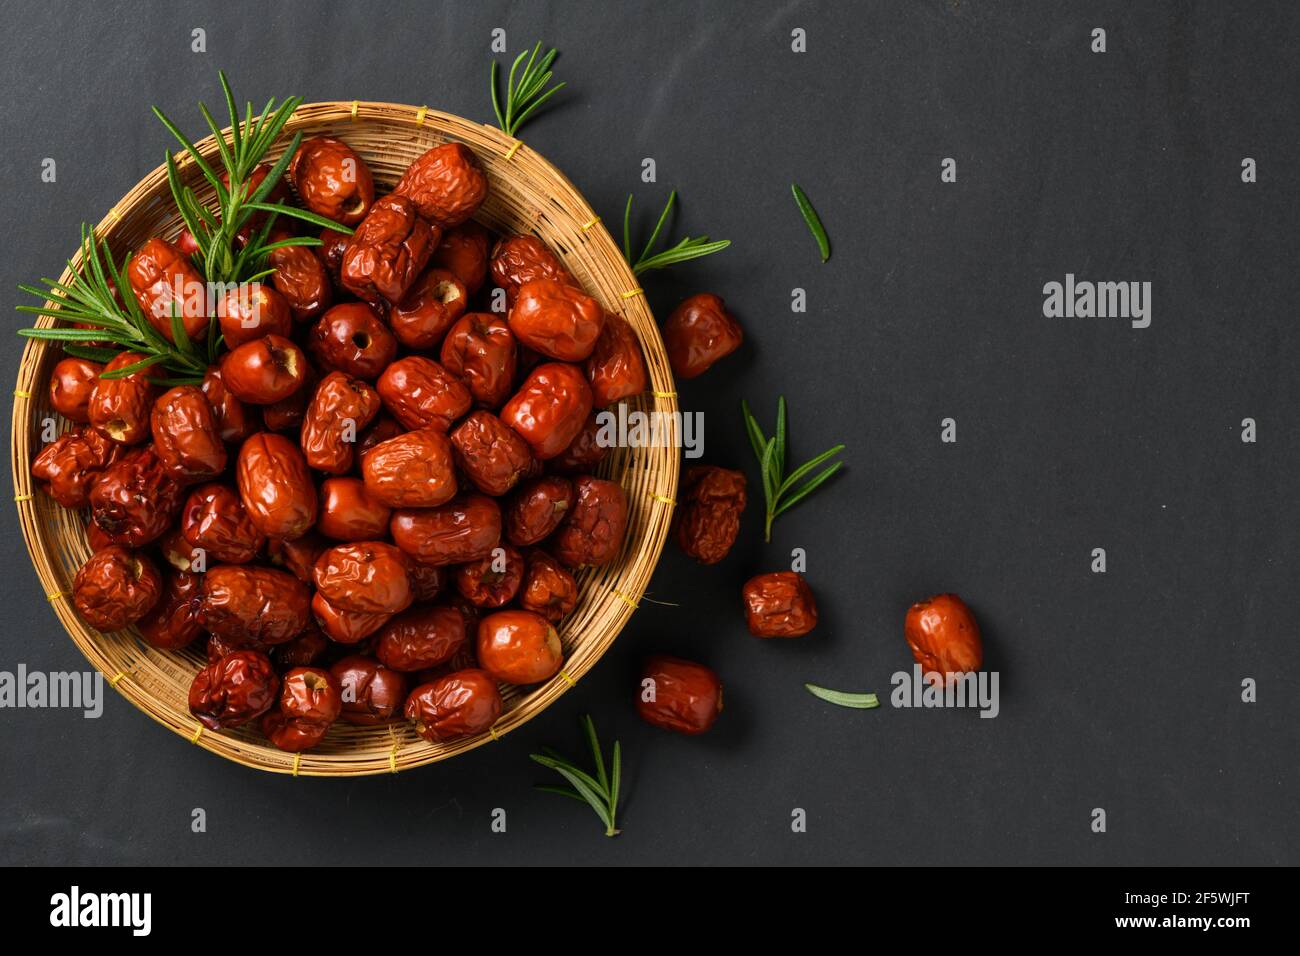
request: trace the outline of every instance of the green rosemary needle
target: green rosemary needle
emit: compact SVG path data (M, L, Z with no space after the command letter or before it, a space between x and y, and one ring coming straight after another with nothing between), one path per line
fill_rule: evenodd
M516 136L518 129L540 109L552 96L566 85L562 82L547 88L553 76L552 66L559 52L552 48L538 60L542 45L540 40L530 52L525 50L513 61L507 84L504 111L499 97L498 64L493 59L490 72L490 86L492 103L500 128L510 136ZM526 56L528 60L520 74L519 70Z
M586 802L596 813L605 827L605 835L612 838L621 832L616 826L616 817L621 781L621 747L618 741L614 742L608 774L592 718L588 715L581 718L580 723L594 758L594 776L549 748L544 748L542 753L529 755L533 761L558 773L570 784L571 788L558 786L538 786L538 790L553 793Z
M787 442L787 414L784 396L779 398L775 433L771 439L766 437L746 402L742 401L742 410L750 442L760 466L766 507L765 524L765 541L770 541L772 524L775 518L801 501L832 477L844 462L834 462L814 476L802 481L814 470L840 453L847 446L838 444L801 465L789 474L785 475L785 465Z
M656 253L652 252L677 200L677 191L673 190L660 215L654 230L637 258L633 259L631 235L631 213L633 196L629 194L624 214L623 249L625 257L632 267L634 274L639 275L649 270L665 268L676 263L709 255L720 251L731 245L729 240L710 241L707 236L695 237L684 237L676 245Z

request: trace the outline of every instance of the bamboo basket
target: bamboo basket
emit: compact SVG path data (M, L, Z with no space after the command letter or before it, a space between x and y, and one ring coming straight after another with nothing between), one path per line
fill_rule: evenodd
M566 658L561 674L533 688L503 687L504 710L488 733L435 745L418 737L406 721L383 727L358 727L336 722L318 748L296 756L276 749L253 727L214 731L203 728L188 712L187 691L204 657L200 648L166 652L147 645L134 629L105 635L91 628L78 617L70 601L73 576L91 553L84 531L85 514L64 509L33 486L30 468L45 420L54 419L60 432L70 425L48 409L48 378L61 353L57 346L31 339L24 351L15 392L11 444L15 497L28 550L55 614L87 658L128 701L177 734L224 758L266 771L309 776L357 776L395 772L446 759L502 737L548 707L595 665L636 609L661 552L671 520L678 477L678 457L674 447L614 448L601 467L602 475L622 484L630 504L628 532L620 556L608 565L579 573L580 601L560 627ZM350 144L369 164L379 190L394 185L407 166L430 147L449 141L461 141L474 151L487 173L491 191L475 218L497 233L534 233L554 250L591 295L628 320L642 345L651 391L628 401L630 409L674 415L678 407L664 346L644 295L614 240L574 185L539 154L499 130L424 107L371 102L326 102L299 106L268 158L274 162L295 132L336 137ZM183 225L173 205L162 165L135 186L99 223L96 231L119 257L154 235L174 237ZM178 153L182 177L207 201L212 193L193 161ZM214 138L197 143L206 160L218 154Z

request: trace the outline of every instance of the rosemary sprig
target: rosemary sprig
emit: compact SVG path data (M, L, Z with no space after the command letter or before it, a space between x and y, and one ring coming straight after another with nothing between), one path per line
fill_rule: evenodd
M541 108L552 96L567 84L561 82L547 89L553 76L552 65L558 55L558 50L551 49L538 60L542 45L539 40L531 52L526 50L519 54L512 65L507 83L505 108L503 112L499 97L498 64L494 59L490 71L490 84L492 103L500 128L510 136L515 136L519 128ZM526 56L528 61L520 74L519 69Z
M649 239L636 259L632 255L631 230L630 222L633 196L629 194L625 209L623 235L623 249L625 257L636 275L654 269L660 269L676 263L702 257L721 251L730 245L730 240L710 241L707 236L682 238L676 245L652 255L651 251L658 240L676 202L677 192L673 189Z
M538 786L538 790L572 798L588 803L606 826L605 835L612 838L621 832L616 826L616 817L621 781L621 749L619 741L614 742L608 774L592 718L588 714L579 720L594 757L595 774L588 773L549 748L543 748L543 753L529 755L532 760L561 774L572 788L557 786Z
M873 709L879 707L879 701L877 695L873 693L850 693L832 690L809 683L805 683L805 688L816 697L838 706L857 709Z
M201 383L208 364L187 335L178 314L172 317L172 330L175 346L159 333L145 317L126 282L129 254L118 267L106 241L96 242L92 227L82 225L80 266L67 262L71 277L66 284L45 277L41 281L47 288L20 284L19 289L40 299L41 306L19 305L18 311L93 326L84 330L67 326L48 328L29 327L18 331L21 336L61 343L67 354L107 363L123 349L143 354L143 360L100 376L106 378L118 378L159 365L169 373L157 380L168 385ZM120 304L113 289L122 290Z
M813 477L799 484L807 475L842 451L847 446L838 444L801 465L787 476L785 470L787 443L787 411L784 396L779 398L775 434L768 440L745 401L741 403L747 432L753 449L760 465L766 506L765 527L765 541L771 541L771 529L774 519L808 496L839 470L844 462L834 462Z
M792 192L797 205L810 231L818 244L822 262L825 263L830 257L830 245L828 237L819 217L803 190L796 184L792 184Z
M261 182L254 187L252 176L302 100L294 95L277 105L271 97L260 115L254 118L252 102L246 102L242 122L225 72L218 72L232 131L228 140L204 103L198 105L204 121L215 138L225 181L172 120L155 105L152 110L192 159L215 191L218 209L214 212L201 205L194 190L181 182L175 156L168 152L166 159L168 180L177 208L199 247L194 257L210 283L244 282L265 271L267 255L275 246L316 244L314 240L291 239L272 244L267 241L277 216L288 216L316 226L351 234L353 230L309 211L266 201L281 179L302 139L302 132L295 133L284 152ZM254 215L264 213L267 218L250 242L236 250L236 237Z

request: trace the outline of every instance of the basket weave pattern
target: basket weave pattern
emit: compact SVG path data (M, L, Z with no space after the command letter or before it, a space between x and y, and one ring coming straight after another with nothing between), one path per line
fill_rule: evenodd
M70 601L73 577L90 554L81 514L63 508L34 488L29 466L41 446L42 423L52 416L62 432L70 425L48 409L48 376L62 354L57 346L29 339L20 367L13 410L11 457L20 521L31 557L56 615L93 666L130 702L162 724L208 750L247 766L294 775L349 776L393 772L445 759L504 735L546 708L595 664L635 610L658 559L669 528L678 478L678 456L674 447L614 448L600 472L623 486L629 503L628 531L620 556L608 565L579 572L580 599L560 628L566 656L563 673L534 688L507 688L503 713L489 733L436 745L417 737L407 721L384 727L359 727L337 722L317 748L297 756L275 749L252 727L214 732L203 729L188 711L187 697L191 679L204 660L201 646L171 653L147 646L133 629L104 635L81 621ZM335 137L348 143L366 160L380 189L393 186L410 163L433 145L458 140L474 151L487 173L491 191L475 218L497 233L534 233L556 252L590 295L629 321L641 344L651 384L649 393L628 401L630 409L673 415L678 407L664 347L645 298L618 247L576 188L544 158L499 130L425 108L385 103L337 102L299 106L267 159L275 161L294 132ZM98 225L96 232L119 258L154 235L174 236L182 226L161 165L131 190ZM213 194L189 156L177 155L182 177L206 203ZM197 143L206 160L218 154L211 136Z

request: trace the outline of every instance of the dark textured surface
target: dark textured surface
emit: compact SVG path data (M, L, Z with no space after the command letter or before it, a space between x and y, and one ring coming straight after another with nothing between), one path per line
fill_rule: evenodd
M99 721L62 711L0 710L4 761L0 861L85 863L1263 863L1300 862L1297 768L1296 409L1298 11L1294 4L996 4L952 3L338 4L5 4L0 46L0 221L4 228L0 289L58 271L82 218L94 220L161 159L169 139L148 110L155 102L197 133L196 99L218 102L215 69L227 69L239 95L410 101L485 120L489 30L505 26L512 53L538 36L561 48L562 104L523 132L614 222L630 189L648 220L673 185L685 201L677 229L737 240L725 254L645 279L657 314L702 288L725 296L750 334L742 353L680 389L685 407L707 414L706 461L754 470L736 408L745 396L769 422L777 393L788 396L795 457L846 441L848 472L778 524L773 544L763 546L757 507L725 564L701 571L669 546L650 593L679 607L644 606L598 668L553 708L499 744L401 776L343 782L271 777L221 761L164 730L110 692ZM988 664L1002 672L1002 715L912 710L841 711L808 696L802 682L887 693L889 674L912 665L900 631L908 603L942 589L965 595L987 633ZM576 715L587 712L626 748L625 834L607 841L589 810L530 788L548 779L526 757L539 743L577 752ZM639 658L659 650L703 660L723 674L729 706L710 736L686 740L641 725L631 704ZM84 667L44 600L11 510L4 509L2 670ZM787 565L791 547L806 547L824 624L805 641L762 643L746 635L737 602L747 575ZM1069 272L1086 279L1151 281L1154 322L1140 331L1117 319L1044 319L1041 286ZM835 246L824 267L788 193L793 178L813 197ZM1259 704L1239 702L1242 677L1259 680ZM940 419L957 418L958 444L940 444ZM1107 28L1109 53L1089 52L1092 27ZM1107 548L1109 573L1089 573L1092 548ZM941 158L958 159L958 183L940 183ZM791 315L791 288L807 289L809 312ZM41 158L57 158L58 184L40 182ZM1259 183L1240 182L1243 156L1259 161ZM808 30L808 54L790 53L792 28ZM207 29L208 53L190 53L191 28ZM1245 416L1259 421L1258 444L1238 439ZM1089 832L1092 808L1107 809L1108 833ZM5 380L14 380L18 340L3 351ZM645 156L656 158L659 184L639 182ZM208 833L190 833L192 808L207 810ZM508 810L508 833L489 831L495 807ZM794 807L808 811L807 833L790 832Z

